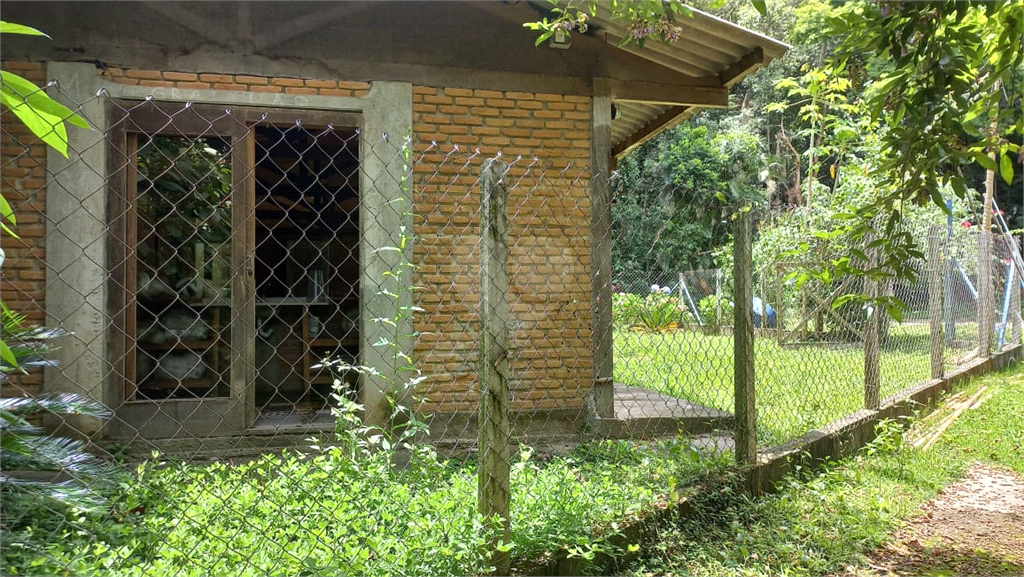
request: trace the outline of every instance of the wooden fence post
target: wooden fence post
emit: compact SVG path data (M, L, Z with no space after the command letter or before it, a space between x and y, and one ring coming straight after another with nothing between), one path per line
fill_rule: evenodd
M880 383L879 350L880 316L883 313L879 310L877 300L880 295L880 283L868 277L865 282L869 299L864 332L864 376L865 380L864 397L864 408L875 411L880 405ZM878 247L868 248L868 270L878 268ZM874 239L873 235L865 235L865 246L869 245Z
M722 311L722 307L721 303L722 299L722 278L723 274L721 268L715 269L716 275L716 283L715 287L716 301L716 325L719 329L723 326ZM717 334L721 334L720 329Z
M940 226L931 226L928 233L927 271L928 277L928 295L930 330L931 378L935 379L943 377L943 352L944 348L943 331L943 302L942 263L940 248Z
M983 358L988 356L992 350L993 314L994 309L993 304L992 271L992 237L991 232L982 230L979 234L978 243L978 285L977 289L978 301L978 334L979 340L978 357Z
M615 414L614 381L612 300L612 222L611 217L612 193L609 179L611 172L611 139L612 107L610 87L606 79L594 79L594 95L591 100L591 172L589 186L591 210L591 280L593 327L592 334L594 381L592 389L592 398L597 416L603 418L613 418Z
M1011 325L1009 343L1016 344L1021 342L1021 316L1022 312L1021 305L1021 279L1024 278L1024 272L1017 268L1013 268L1014 272L1011 276L1011 291L1010 311ZM1010 237L1011 243L1011 251L1016 251L1019 255L1021 245L1022 237Z
M757 455L756 428L754 337L752 291L753 277L751 215L748 210L738 213L734 228L734 395L735 450L737 464L750 465L755 464Z
M485 163L480 180L481 193L480 292L480 367L478 376L480 389L478 423L479 428L478 511L487 518L501 517L501 533L491 545L497 545L497 541L510 542L509 505L510 501L510 466L509 455L510 419L509 414L510 394L509 387L510 369L508 356L509 338L509 307L507 296L509 288L507 230L507 190L504 183L505 163L493 160ZM510 571L510 555L494 547L492 561L497 575L508 575Z

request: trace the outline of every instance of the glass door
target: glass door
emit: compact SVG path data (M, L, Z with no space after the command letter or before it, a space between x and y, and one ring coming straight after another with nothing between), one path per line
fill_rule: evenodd
M252 380L252 276L250 235L252 178L251 147L243 125L225 108L163 103L126 103L112 133L113 153L125 155L125 168L113 178L113 275L122 291L117 323L124 332L110 344L122 362L124 383L115 431L152 438L239 433L251 424L253 412L249 391Z

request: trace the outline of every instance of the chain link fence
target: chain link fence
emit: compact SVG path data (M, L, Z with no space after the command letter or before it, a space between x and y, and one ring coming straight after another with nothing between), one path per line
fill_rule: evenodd
M542 566L557 549L586 558L605 552L620 522L676 498L697 478L732 465L736 418L733 269L605 274L598 245L611 242L598 210L606 177L568 160L441 145L420 135L366 134L358 114L121 99L103 93L76 103L55 83L47 87L94 128L67 133L68 156L47 149L6 107L1 113L3 194L17 214L16 237L4 236L5 342L22 344L24 372L4 371L3 408L20 419L4 429L2 540L5 574L472 574ZM794 263L774 262L751 270L758 447L772 447L865 406L865 310L834 308L836 285L794 284L786 277ZM948 370L970 360L958 354L978 345L977 308L964 292L979 266L966 252L977 243L943 244L962 266L944 269L941 295L921 283L887 287L911 306L907 319L877 329L883 397L929 378L930 315L939 296L946 334L940 363ZM1008 267L990 277L994 294L1007 294L1007 322L994 343L1020 343L1019 292ZM26 440L20 456L9 452L9 439ZM62 437L41 436L38 424Z
M875 361L866 366L866 337L870 309L861 303L849 302L836 306L838 297L866 290L865 282L853 276L826 282L811 276L798 283L794 276L801 268L838 259L844 252L821 247L804 259L755 264L751 310L753 315L758 445L764 449L780 445L864 408L867 394L879 402L914 386L964 366L982 356L978 330L978 232L959 226L933 229L934 253L920 262L916 279L883 280L878 283L879 296L896 296L907 307L899 321L881 313L878 318ZM615 280L615 380L732 413L734 374L732 270L622 272ZM992 350L997 351L1020 342L1020 295L1007 282L1018 278L1010 256L1010 237L996 236L991 259L993 306ZM865 369L873 365L878 389L867 393Z

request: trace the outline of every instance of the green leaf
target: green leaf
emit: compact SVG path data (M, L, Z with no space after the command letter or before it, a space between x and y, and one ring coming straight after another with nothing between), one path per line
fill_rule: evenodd
M6 221L15 226L17 225L16 218L13 212L13 210L6 198L0 195L0 221Z
M66 130L60 118L41 111L35 110L4 85L0 89L0 103L8 107L26 126L34 134L45 143L67 157L67 141Z
M972 151L972 155L977 163L987 170L996 171L998 168L995 160L991 158L988 154L983 151Z
M16 357L4 340L0 340L0 357L6 365L5 369L16 369L19 365Z
M43 90L24 78L4 71L2 75L3 84L7 84L21 96L27 105L36 110L52 115L81 128L89 129L90 125L81 117L65 106L54 100Z
M4 21L0 21L0 33L7 33L37 36L42 36L50 38L48 35L36 29L23 25Z
M763 16L767 16L767 9L765 0L751 0L751 3L756 10Z
M1007 184L1011 184L1013 179L1014 173L1013 164L1009 154L1002 154L1000 161L1000 175Z

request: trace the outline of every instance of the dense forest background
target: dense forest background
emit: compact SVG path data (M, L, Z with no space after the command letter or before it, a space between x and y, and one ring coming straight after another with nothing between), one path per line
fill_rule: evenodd
M745 200L754 205L758 228L754 260L792 249L813 230L828 230L835 222L835 215L875 201L891 186L874 170L900 151L890 150L881 136L886 127L871 121L867 108L871 90L890 90L889 101L902 97L897 86L878 86L877 80L895 66L891 60L870 55L848 60L840 70L829 60L844 38L836 32L835 19L851 10L851 3L816 0L775 0L762 15L749 0L698 0L695 7L792 45L791 52L733 87L728 109L707 110L637 148L619 161L613 179L613 268L618 279L654 272L672 273L729 266L731 229L727 215ZM961 169L968 190L962 199L948 185L940 194L954 201L954 225L981 224L986 169L975 163ZM1024 229L1024 185L1019 154L1013 154L1013 181L996 178L995 198L1011 229ZM919 232L921 226L946 223L946 215L933 201L899 204L906 227ZM999 107L1012 118L1021 118L1021 64L1017 62L1014 82L1000 86ZM980 127L987 121L984 116L973 121ZM1020 145L1019 132L1008 137ZM971 140L970 129L962 137Z

